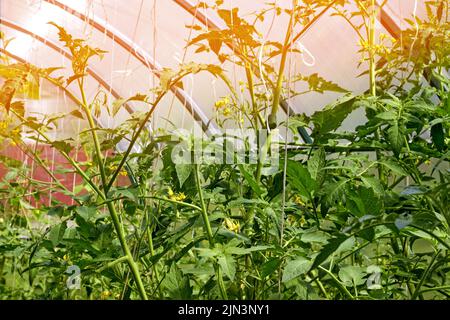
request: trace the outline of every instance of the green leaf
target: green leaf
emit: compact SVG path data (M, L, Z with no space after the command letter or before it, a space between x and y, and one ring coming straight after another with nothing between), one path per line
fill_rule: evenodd
M147 100L147 95L139 94L137 94L127 99L120 98L120 99L115 100L112 104L112 116L115 116L118 112L122 106L128 102L133 101L137 101L146 102Z
M189 282L189 277L183 275L178 267L174 264L172 264L171 268L164 278L161 284L165 291L169 296L170 298L178 300L186 300L191 299L192 295L192 288Z
M63 237L66 229L67 227L66 222L63 222L53 227L49 233L49 239L55 248L58 244L59 244Z
M294 260L292 260L287 263L286 266L283 271L282 282L287 282L307 272L311 266L311 262L309 259L302 257L298 257Z
M311 194L317 189L317 185L315 181L311 177L309 171L300 163L295 161L289 160L287 165L287 169L286 174L287 174L287 178L292 187L296 189L298 192L306 197L311 198Z
M235 262L233 257L229 254L222 254L217 257L217 261L225 275L227 275L230 280L234 281L236 270Z
M136 203L136 202L128 200L124 200L123 203L123 207L125 211L128 215L133 215L135 214L138 207Z
M239 164L238 166L239 168L241 173L249 185L252 189L258 196L259 198L263 193L264 192L263 190L256 181L254 177L248 172L242 164Z
M247 253L259 251L264 251L269 250L275 248L272 246L258 245L260 246L253 246L249 248L246 248Z
M54 206L49 209L47 213L50 216L56 216L60 217L60 218L64 216L65 212L65 208L62 206Z
M346 184L351 180L346 179L342 179L336 182L327 184L324 189L325 198L326 202L330 205L332 205L334 201L340 199L343 194L345 190L345 188Z
M398 122L395 122L387 131L389 142L394 152L398 155L401 151L405 141L403 133L399 126Z
M346 95L346 96L327 106L323 110L316 112L312 115L311 119L314 124L313 137L318 138L321 136L337 129L341 126L342 123L347 117L358 105L354 103L355 101L355 97L351 95Z
M379 163L385 166L395 173L402 176L407 176L408 174L397 161L392 158L391 159L381 160L380 159Z
M175 256L169 259L170 262L175 263L181 259L190 251L201 242L208 239L207 238L206 236L200 236L192 241L177 252Z
M192 165L188 164L175 164L175 168L177 176L179 182L180 188L183 187L184 184L191 174L192 170Z
M228 246L226 247L225 248L225 253L230 254L239 255L243 255L248 254L252 252L260 251L264 251L269 249L273 249L273 246L253 246L249 248L244 248L233 246Z
M217 55L219 55L222 45L222 41L219 39L208 39L208 43L212 51Z
M73 148L68 142L64 141L54 141L50 143L54 148L67 154L69 154Z
M366 215L365 208L363 200L359 197L359 195L355 193L351 195L347 195L346 204L347 209L351 212L354 216L359 217Z
M366 269L362 267L356 266L345 266L347 267L342 267L339 272L339 277L345 286L354 287L352 286L357 286L361 285L365 283L365 279L364 278L367 274Z
M368 241L371 242L374 240L376 234L375 233L375 228L373 227L371 228L363 229L356 233L358 234L355 234L359 237Z
M127 102L130 101L137 101L146 102L147 100L147 95L143 94L139 94L139 93L131 97L126 100Z
M316 73L310 75L305 77L301 77L301 79L307 82L309 86L309 90L314 91L319 93L323 93L326 91L342 93L348 93L349 91L341 87L337 84L333 82L327 80L321 77Z
M23 91L26 95L28 99L32 99L36 100L40 99L40 93L39 76L37 73L33 72L32 73L28 75L27 80L23 85Z
M199 255L203 257L208 258L214 257L220 254L220 251L216 248L212 249L206 248L195 248L199 253Z
M88 74L77 74L70 76L66 81L66 87L70 85L73 81L80 79L86 76Z
M434 144L439 151L442 151L447 147L445 141L445 135L442 123L440 123L431 127L431 137Z
M227 10L223 9L217 10L217 12L220 17L227 25L228 26L232 28L235 25L239 25L241 21L241 20L238 15L239 8L236 8L236 7L231 10Z
M376 115L376 118L383 120L389 121L393 121L393 120L397 119L397 114L395 112L391 111L386 111L388 112L383 112Z
M244 255L249 253L245 248L235 247L236 246L232 246L230 247L226 247L224 250L225 254L238 255Z
M282 260L278 258L274 258L270 259L261 266L261 275L263 278L268 276L275 272L281 264Z
M378 179L374 177L370 176L361 176L361 179L365 186L374 190L376 194L381 195L384 193L384 189L382 185Z
M22 101L15 101L10 104L10 110L14 110L15 112L19 114L23 117L25 114L24 102Z
M332 254L336 252L342 243L348 239L346 236L340 236L329 240L328 244L324 246L314 260L313 264L311 266L310 270L312 270L316 268L329 258Z
M177 74L177 72L172 69L168 68L163 68L163 69L160 74L160 83L162 90L166 91L169 90L171 83L172 78L174 78Z
M381 202L379 198L374 193L373 189L360 186L362 187L355 188L355 189L348 193L347 197L346 202L347 207L352 214L358 217L361 217L367 215L377 215L381 214Z
M305 243L310 243L314 242L326 244L328 240L330 237L328 234L322 231L308 231L310 232L306 232L301 235L301 241Z
M128 188L122 188L114 190L114 196L118 198L125 198L130 200L136 203L138 202L138 190L135 188L130 187Z
M125 99L116 99L112 104L112 116L116 116L116 115L122 106L125 104L127 100Z
M97 208L95 207L80 206L75 208L76 213L86 221L90 221L91 220L96 216L97 212Z
M310 173L312 179L316 180L318 182L322 180L323 174L324 173L320 171L325 167L326 160L326 156L325 153L324 148L320 148L315 151L314 152L312 156L309 160L307 164L309 173Z

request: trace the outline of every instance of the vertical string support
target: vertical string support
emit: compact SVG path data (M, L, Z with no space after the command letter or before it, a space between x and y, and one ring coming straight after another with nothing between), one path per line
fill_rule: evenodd
M370 91L372 96L376 96L376 74L375 51L375 35L376 13L376 0L371 0L370 16L369 33L369 46L370 58L369 56L370 62Z

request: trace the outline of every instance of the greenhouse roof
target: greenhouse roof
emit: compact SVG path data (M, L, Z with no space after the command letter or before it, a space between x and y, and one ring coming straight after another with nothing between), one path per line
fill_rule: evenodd
M107 0L2 0L0 4L1 30L10 37L15 38L8 48L8 54L15 59L29 62L40 67L61 66L70 66L71 55L58 40L57 30L47 22L56 22L76 37L87 39L98 47L108 52L102 60L97 59L91 60L89 70L89 82L87 96L93 98L99 87L108 92L112 99L131 96L139 92L146 92L157 85L162 68L177 68L179 64L193 61L205 63L217 63L217 56L212 52L194 53L196 47L187 47L186 43L195 37L195 30L188 27L194 25L209 30L225 28L224 22L214 10L202 7L200 1L186 0L168 0L164 1L148 0L113 1ZM354 92L362 92L368 89L366 76L357 76L365 69L359 66L360 60L357 35L343 19L336 18L328 6L316 13L316 19L295 43L303 53L288 61L287 69L308 74L317 74L347 90ZM152 124L154 128L171 126L187 128L193 127L194 119L204 128L213 132L218 130L212 121L215 102L227 93L226 85L208 73L187 77L183 82L183 89L175 87L156 111ZM403 0L388 0L379 14L378 30L397 38L404 25L404 19L425 14L425 1ZM319 109L343 93L337 92L309 92L290 101L284 112L294 113L303 112L309 114ZM259 22L263 41L282 41L288 16L273 17ZM228 0L224 2L223 7L237 8L244 17L266 6L265 1ZM225 61L223 66L236 89L245 75L244 71ZM64 95L48 88L49 99L47 105L54 111L68 106L53 105L60 99L66 99ZM98 119L105 126L109 126L128 117L125 110L116 117ZM291 1L275 1L279 6L289 8ZM293 83L294 90L302 91L304 84ZM129 108L140 109L130 103ZM234 50L230 47L223 50Z
M163 67L176 68L181 62L198 61L205 63L217 63L217 58L212 52L193 55L195 48L186 46L186 42L194 37L191 25L196 25L209 30L224 28L224 22L213 10L200 7L200 1L184 0L159 1L155 0L108 1L92 0L67 1L61 0L2 0L0 7L1 17L1 30L10 37L15 37L8 50L11 56L43 67L70 65L71 56L58 40L57 31L48 22L52 21L62 26L70 33L81 38L87 38L98 47L108 52L102 60L93 60L89 69L91 97L100 86L115 98L125 97L153 88ZM325 8L317 13L317 19L299 39L297 45L301 47L303 55L290 61L288 68L310 74L316 73L350 91L359 92L367 90L367 80L358 76L362 69L358 67L359 58L357 36L343 20L333 17L332 10ZM171 97L166 98L165 105L156 111L154 126L167 126L167 118L177 127L191 127L193 118L202 123L204 130L208 125L211 130L215 130L214 125L208 122L212 117L214 102L227 92L225 86L210 75L200 74L183 81L183 89L175 88ZM401 22L405 17L420 16L424 14L424 1L389 0L379 15L379 29L396 37L403 26ZM313 113L337 97L340 93L323 93L311 92L291 101L291 112ZM261 30L266 31L261 36L268 40L280 40L288 18L274 17L261 22ZM266 1L226 1L224 6L237 7L242 15L248 15L264 6ZM236 87L244 75L243 71L225 63L224 67ZM289 6L290 1L278 1L279 6ZM105 126L115 119L101 119Z

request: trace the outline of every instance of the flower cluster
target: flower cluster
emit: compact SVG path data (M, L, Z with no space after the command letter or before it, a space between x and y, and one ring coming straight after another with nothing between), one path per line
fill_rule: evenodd
M215 105L216 110L226 117L231 115L232 112L230 104L230 100L228 97L224 97L216 102Z
M181 192L182 193L176 193L170 188L169 187L168 193L169 199L173 201L182 201L186 199L186 195L185 194Z
M124 169L122 169L119 173L120 176L128 176L128 172ZM116 171L118 167L114 165L112 166L110 166L110 170L113 172L115 172Z
M227 229L233 232L238 233L240 229L240 225L238 221L232 220L234 219L225 218L224 221L224 223Z

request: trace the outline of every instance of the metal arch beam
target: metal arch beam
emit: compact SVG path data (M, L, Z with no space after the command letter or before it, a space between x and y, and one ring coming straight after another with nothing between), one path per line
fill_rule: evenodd
M182 8L193 16L205 26L210 29L215 30L220 30L220 26L219 28L217 21L216 23L213 18L211 18L199 11L197 6L192 4L189 0L173 0L174 2Z
M385 8L382 7L380 11L380 19L379 17L380 22L387 31L388 31L390 35L396 39L399 39L401 35L401 29L400 27L395 21Z
M111 39L132 55L145 66L154 74L159 78L161 75L162 67L154 60L152 56L134 43L124 35L123 35L118 31L104 23L98 23L98 19L93 19L75 10L56 0L44 0L44 1L61 9L87 23ZM204 131L214 134L221 132L213 122L211 122L198 105L185 91L177 87L172 87L171 90L174 94L196 121L200 121Z

